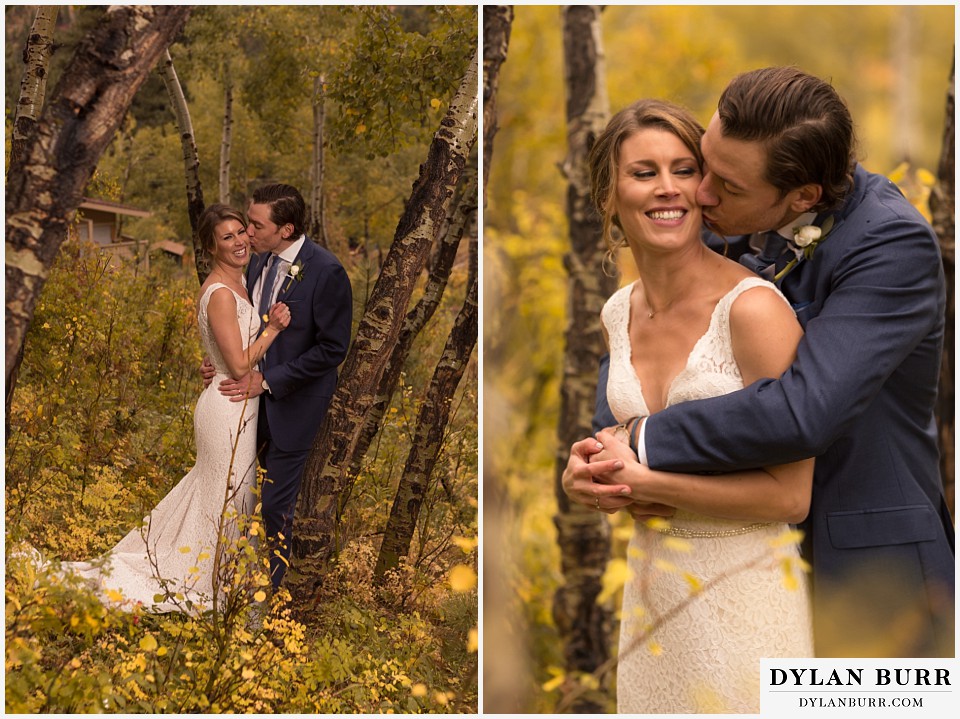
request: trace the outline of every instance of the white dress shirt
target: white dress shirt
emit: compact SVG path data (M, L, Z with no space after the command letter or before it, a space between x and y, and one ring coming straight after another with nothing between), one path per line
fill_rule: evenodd
M281 289L285 285L289 270L301 249L305 240L305 235L301 235L299 239L294 242L284 250L276 255L281 264L277 273L277 278L272 289L272 296L268 307L274 304ZM251 299L254 307L259 307L262 285L268 270L265 268L261 273L254 287Z

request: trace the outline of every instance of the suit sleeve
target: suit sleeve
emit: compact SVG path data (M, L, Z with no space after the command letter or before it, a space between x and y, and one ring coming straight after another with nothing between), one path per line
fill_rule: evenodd
M607 398L606 389L609 373L609 367L610 357L608 352L600 358L599 368L598 383L595 400L595 411L592 420L592 429L595 434L608 427L614 426L618 423L611 410Z
M315 342L303 353L294 359L269 369L270 392L277 398L282 398L304 383L318 378L337 369L346 357L350 339L352 323L352 291L349 278L341 264L331 263L323 267L312 295Z
M937 244L930 231L915 221L899 218L874 226L835 263L829 279L829 294L818 315L807 323L795 362L780 379L764 379L729 395L677 404L647 419L646 448L651 468L690 472L732 471L800 460L822 454L854 423L909 354L939 326L944 298L942 267Z

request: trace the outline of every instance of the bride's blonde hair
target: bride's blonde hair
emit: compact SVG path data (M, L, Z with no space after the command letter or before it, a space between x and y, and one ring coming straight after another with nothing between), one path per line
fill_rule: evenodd
M617 176L620 147L625 140L640 130L647 128L658 128L673 133L693 154L701 171L704 164L699 142L705 131L689 111L678 105L665 101L653 99L642 99L623 109L614 116L597 139L591 151L589 165L592 189L591 196L595 206L603 221L603 235L608 247L607 259L615 259L615 253L626 244L619 219L614 212L617 189ZM614 227L621 231L614 237Z

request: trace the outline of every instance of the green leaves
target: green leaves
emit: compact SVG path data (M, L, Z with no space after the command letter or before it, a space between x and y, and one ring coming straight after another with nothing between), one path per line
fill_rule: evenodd
M452 565L476 565L477 428L475 384L473 380L448 428L447 443L417 536L418 565L376 587L371 579L375 552L369 537L352 541L341 557L342 573L325 581L323 600L295 620L289 608L273 607L267 597L270 582L262 568L263 524L256 518L240 524L237 541L227 543L222 557L237 570L225 583L236 598L228 619L216 627L209 616L130 614L104 609L92 594L56 584L27 564L7 561L7 709L12 712L90 712L377 713L383 711L475 711L477 691L475 676L477 604L474 569L461 568L465 592L457 593L444 579ZM97 250L69 245L52 271L26 346L26 356L12 410L12 431L7 454L7 528L16 536L26 535L54 556L85 560L115 543L175 484L194 460L191 411L199 389L199 340L194 325L195 278L164 272L144 273L122 263L110 270ZM351 538L384 521L417 413L420 387L427 381L452 322L463 272L452 277L449 297L420 337L378 452L365 467L363 491L345 518ZM202 569L217 558L214 551L194 545L184 551ZM260 629L254 629L248 607L263 599ZM176 598L182 586L171 582L169 595L157 595L157 603ZM415 683L426 690L413 696Z
M196 399L200 351L195 329L194 278L175 279L166 272L136 275L109 264L109 256L68 242L54 266L27 337L24 364L11 408L11 435L6 464L7 528L43 538L46 550L67 560L95 557L137 523L192 462L192 404Z
M436 129L436 110L452 98L476 42L476 8L471 6L424 7L391 9L385 6L365 6L355 10L355 31L339 47L341 60L333 69L328 79L330 97L340 104L341 112L332 117L329 126L332 141L342 143L359 141L369 157L383 157L411 144L427 142Z

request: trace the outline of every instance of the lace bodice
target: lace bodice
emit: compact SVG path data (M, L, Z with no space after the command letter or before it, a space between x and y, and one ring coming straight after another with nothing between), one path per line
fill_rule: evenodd
M774 285L758 277L746 277L721 298L711 315L707 330L695 343L682 370L674 378L667 393L667 406L696 399L719 396L743 388L743 379L733 353L733 341L730 334L730 309L741 294L755 287L765 287L789 303ZM645 417L650 415L641 390L640 379L634 369L630 344L630 295L634 285L630 284L616 292L606 303L601 314L610 342L610 374L607 384L607 400L618 422L624 422L634 417ZM746 522L710 517L678 510L671 523L679 530L704 531L726 531L741 528Z
M237 318L241 336L242 346L245 350L254 339L259 328L259 320L256 316L254 308L250 302L223 283L212 283L201 297L198 304L198 320L200 335L204 350L219 374L228 375L229 371L222 354L215 340L207 312L210 299L217 288L225 288L234 294L237 304Z
M788 528L784 523L755 523L715 518L678 510L670 521L671 537L637 523L626 553L632 577L624 588L617 683L618 709L621 713L657 714L674 713L759 713L759 663L761 657L812 657L812 633L808 598L805 590L788 591L783 584L782 558L769 544ZM669 386L667 405L725 394L743 388L743 380L733 352L730 324L731 306L742 293L754 287L765 287L783 297L772 284L756 276L743 279L717 303L705 333L695 343L684 366ZM601 314L610 341L610 368L607 393L609 405L619 421L649 414L633 364L629 333L632 284L612 295ZM660 647L654 654L645 641L636 649L651 618L674 615L651 639ZM691 601L690 576L705 584L716 579L716 586ZM782 547L782 557L798 557L796 545ZM687 537L685 548L676 546L676 536ZM759 558L764 560L746 570L743 563Z
M712 314L708 328L695 344L689 355L684 368L673 380L668 391L667 406L690 400L718 396L743 388L742 378L734 356L730 331L730 310L735 300L744 292L755 287L766 287L788 302L774 285L758 277L749 277L742 280L718 302ZM633 367L629 334L630 298L635 282L622 288L607 301L601 315L610 342L610 367L607 392L608 403L615 417L620 421L649 414L641 389L641 383Z

